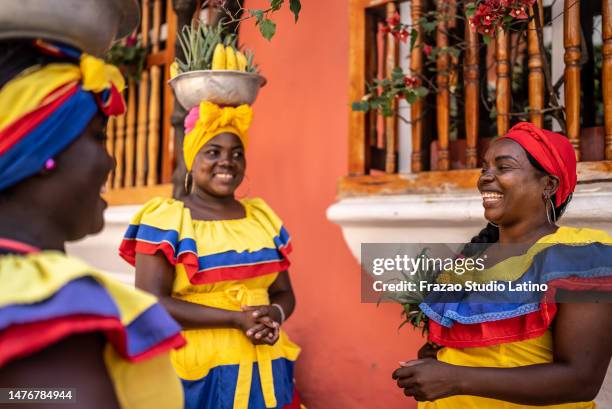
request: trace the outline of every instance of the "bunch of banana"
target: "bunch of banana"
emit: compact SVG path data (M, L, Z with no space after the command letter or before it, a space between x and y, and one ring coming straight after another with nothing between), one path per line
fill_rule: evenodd
M212 70L230 70L247 71L248 62L246 56L241 52L235 49L231 46L225 46L220 42L215 48L212 61Z

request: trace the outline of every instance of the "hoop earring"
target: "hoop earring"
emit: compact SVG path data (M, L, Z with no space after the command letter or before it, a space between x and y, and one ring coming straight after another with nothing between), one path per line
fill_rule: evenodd
M190 186L189 180L190 174L191 176L190 172L187 172L185 176L184 185L185 193L189 194L191 190L189 184Z
M557 220L557 217L556 217L554 205L551 198L547 196L546 207L546 211L547 219L549 224L556 224ZM550 203L550 211L549 213L549 208L548 203ZM550 212L552 212L552 217L551 219Z

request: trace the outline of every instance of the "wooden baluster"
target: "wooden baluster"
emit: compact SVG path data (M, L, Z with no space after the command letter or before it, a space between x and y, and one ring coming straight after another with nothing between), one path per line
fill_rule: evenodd
M466 48L464 63L465 110L466 146L466 168L477 168L477 146L479 122L479 42L478 33L467 22L468 20L466 16L465 32Z
M106 130L106 147L108 154L114 157L115 133L115 124L116 118L112 116L108 119ZM109 175L106 185L107 190L112 189L113 175L114 169Z
M115 123L116 127L115 132L116 137L115 146L115 152L114 156L116 161L116 165L114 178L113 189L119 189L123 187L124 177L124 162L125 128L125 114L117 117Z
M423 171L422 155L423 123L422 119L423 109L423 101L419 99L411 105L412 150L411 161L411 169L413 173L419 172ZM423 30L418 22L422 15L422 0L412 0L411 5L411 15L413 24L418 34L417 40L411 53L410 62L410 67L412 75L418 78L422 77L423 65L423 39L422 41Z
M349 89L349 95L350 101L357 101L364 95L365 73L365 49L365 9L363 8L361 0L350 0L349 17L351 29L349 33L349 78L351 79ZM366 160L365 115L359 112L355 112L351 110L349 114L349 175L353 176L366 174Z
M378 23L376 47L377 64L376 68L377 78L379 81L383 81L385 77L385 61L386 57L385 50L386 36L383 31L384 23ZM376 141L375 146L380 149L384 149L385 141L385 117L381 114L377 112L376 115ZM382 92L382 87L378 87L378 93Z
M437 74L436 78L438 90L437 97L437 124L438 138L437 142L438 146L438 159L437 170L448 170L450 162L449 159L449 130L450 114L449 69L449 54L445 52L441 52L437 58ZM436 38L436 44L439 49L448 47L447 22L445 18L440 18L437 29ZM438 15L446 15L448 11L446 3L439 1L437 4Z
M148 141L148 164L147 185L152 186L158 184L158 160L160 136L159 132L160 112L160 104L161 68L155 65L150 68L151 84L151 92L149 102L149 118ZM152 53L159 53L159 39L161 19L161 0L153 0L153 30L151 42L152 46Z
M539 7L540 25L543 28L543 22L542 18L543 14L542 4L541 0L538 0L534 6L530 7L530 14L532 17L528 27L529 81L529 94L530 116L530 122L540 128L544 128L544 117L542 113L544 106L545 80L544 76L542 56L540 52L540 47L533 7Z
M174 168L174 151L175 141L171 118L174 107L174 95L170 86L163 86L163 95L164 105L163 110L162 157L162 183L170 183L172 180L172 175ZM164 69L164 77L163 84L167 84L170 79L170 66L174 61L175 53L177 22L177 17L172 7L172 1L167 0L166 15L166 28L167 36L165 53L167 63Z
M612 0L603 0L602 9L603 46L603 57L602 82L604 106L605 132L605 156L606 160L612 160Z
M398 127L396 111L397 107L397 101L392 101L393 116L385 118L385 139L386 137L385 151L386 155L385 160L385 173L396 173L396 166L397 156L396 152L397 148L397 131ZM387 78L391 78L392 72L399 64L399 48L397 42L389 32L386 37L386 58L385 65ZM387 18L391 17L396 13L397 8L395 3L391 2L387 4Z
M580 0L565 0L564 5L564 40L565 54L564 58L565 64L564 86L567 129L567 135L574 148L577 160L580 160L580 116L581 94L580 62L581 56Z
M126 125L127 127L126 133L125 154L125 187L133 187L134 183L135 137L135 125L136 95L135 84L133 80L130 80L128 84L128 90L127 113L126 117L127 121Z
M146 165L146 151L147 129L148 122L147 119L148 110L149 76L148 70L145 69L141 75L141 80L139 84L138 105L137 128L136 155L136 187L142 187L145 185ZM141 38L143 47L147 49L149 42L149 0L142 0Z
M496 38L496 56L497 66L496 71L497 75L496 96L497 118L497 125L498 135L503 135L509 130L509 116L511 100L510 71L509 48L509 35L503 29L499 29Z

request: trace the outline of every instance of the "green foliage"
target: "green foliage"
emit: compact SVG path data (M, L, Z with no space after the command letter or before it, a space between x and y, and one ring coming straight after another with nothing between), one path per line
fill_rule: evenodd
M255 9L249 9L248 14L256 19L256 24L262 36L269 41L273 38L276 33L276 23L270 18L270 14L279 11L286 2L286 0L270 0L270 6L267 10ZM295 22L297 23L301 9L301 4L300 0L289 0L289 7L294 16Z
M426 334L429 328L429 319L420 309L419 304L424 301L428 294L420 291L413 291L411 292L389 293L386 297L402 305L402 311L401 315L404 319L399 326L400 329L408 323L415 329L420 329L422 334ZM422 281L430 282L434 282L437 276L438 272L420 269L409 275L404 272L401 273L405 281L410 282L418 283ZM416 258L426 256L429 249L425 247Z
M184 55L184 60L178 58L176 59L178 66L180 72L185 72L199 70L207 70L211 69L213 53L217 44L224 42L222 25L218 24L215 28L205 25L197 25L193 23L189 26L184 26L178 36L178 40Z
M225 34L223 31L223 24L221 21L217 26L213 27L204 24L198 25L194 23L188 26L184 26L178 37L178 41L184 54L184 59L176 59L178 67L179 73L198 70L208 70L212 68L212 64L213 54L216 46L220 43L226 46L230 46L237 50L237 37L235 33ZM247 61L247 72L257 72L257 66L253 64L253 54L248 51L244 51Z
M261 35L268 40L271 40L274 35L275 35L276 31L276 24L273 20L265 18L258 23L258 25Z
M301 4L300 0L290 0L290 11L294 14L295 22L297 23L301 9Z
M118 67L126 78L136 81L139 81L146 61L146 49L138 43L131 46L130 46L119 43L113 45L107 54L106 59L109 63Z
M353 102L352 107L352 111L365 112L372 110L378 111L384 116L389 117L394 115L393 100L405 99L410 105L429 93L428 89L419 85L417 80L406 77L406 75L400 67L396 67L393 71L390 78L380 80L376 79L372 84L367 84L368 92L364 98L360 101Z

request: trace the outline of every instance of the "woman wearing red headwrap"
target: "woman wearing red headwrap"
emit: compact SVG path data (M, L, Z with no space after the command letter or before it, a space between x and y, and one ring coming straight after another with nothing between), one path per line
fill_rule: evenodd
M576 184L576 161L573 148L565 136L539 129L528 123L520 123L492 144L487 152L478 186L483 198L484 215L490 224L462 250L466 257L489 257L487 268L475 274L459 276L451 272L442 274L438 279L467 284L468 279L478 283L505 283L505 289L487 293L463 292L451 300L440 294L431 294L420 307L429 318L429 342L440 347L423 346L417 360L403 363L392 375L400 388L420 402L419 408L520 408L545 406L549 408L596 408L593 400L601 387L612 353L609 337L612 332L612 238L604 231L556 226L570 200ZM518 295L509 289L536 283L540 292L527 291ZM503 251L521 247L527 250L514 257L496 257ZM584 303L585 299L609 303ZM568 304L567 300L584 302Z

